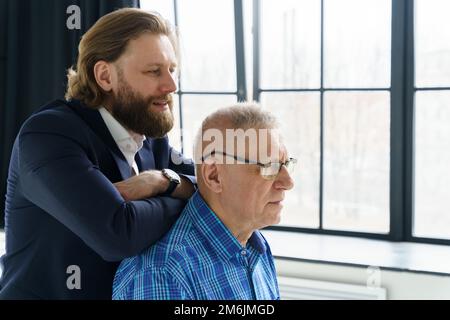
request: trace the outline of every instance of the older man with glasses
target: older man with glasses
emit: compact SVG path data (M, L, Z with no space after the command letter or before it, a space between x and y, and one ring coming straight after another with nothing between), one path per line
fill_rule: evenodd
M279 223L285 191L293 188L293 181L290 175L297 160L288 157L287 150L277 135L277 122L273 116L256 105L238 105L221 109L204 119L194 150L202 155L196 165L198 191L192 196L179 219L165 237L141 254L123 261L116 274L113 290L113 299L143 299L234 300L265 300L280 299L273 259L268 243L258 230L267 226ZM234 144L239 135L229 135L230 131L243 133L252 130L258 134L247 136L243 143Z

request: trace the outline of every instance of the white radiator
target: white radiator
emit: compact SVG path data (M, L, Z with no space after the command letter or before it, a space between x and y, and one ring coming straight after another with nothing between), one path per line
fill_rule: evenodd
M386 300L386 288L341 283L325 281L312 280L288 277L277 277L280 291L281 300Z

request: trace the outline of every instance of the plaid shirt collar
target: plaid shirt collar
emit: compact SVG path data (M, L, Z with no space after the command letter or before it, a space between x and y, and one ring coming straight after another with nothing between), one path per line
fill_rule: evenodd
M241 254L243 250L253 248L258 255L259 256L265 254L267 249L265 240L258 230L254 231L247 243L247 248L243 248L242 246L229 230L205 202L199 192L198 190L190 200L187 206L189 212L194 226L200 231L211 245L212 249L224 260L228 260Z

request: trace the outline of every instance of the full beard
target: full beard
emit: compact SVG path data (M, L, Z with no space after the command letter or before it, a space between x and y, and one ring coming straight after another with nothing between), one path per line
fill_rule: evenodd
M172 128L174 123L174 119L172 111L173 107L173 100L171 94L155 97L152 96L145 98L133 91L131 87L123 80L121 85L111 104L111 112L115 119L128 129L136 133L144 135L149 138L160 138L165 136ZM156 100L166 100L169 107L169 109L164 111L156 111L152 110L153 102Z

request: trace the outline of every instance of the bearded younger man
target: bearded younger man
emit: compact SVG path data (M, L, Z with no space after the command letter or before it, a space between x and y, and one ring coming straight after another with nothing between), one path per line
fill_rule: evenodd
M113 277L121 260L137 254L158 240L172 225L194 191L194 162L185 160L169 146L166 134L173 126L172 103L171 95L176 89L177 60L176 38L173 30L161 16L136 9L122 9L102 17L81 39L76 70L69 70L66 99L51 102L32 115L22 126L14 144L9 173L5 215L6 237L6 254L2 257L3 273L0 283L0 299L111 299Z

